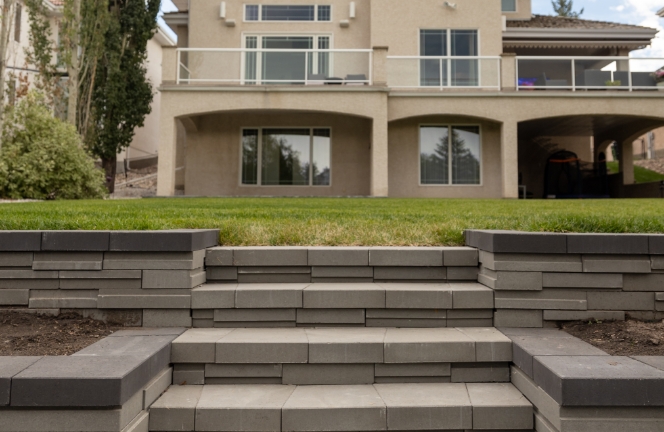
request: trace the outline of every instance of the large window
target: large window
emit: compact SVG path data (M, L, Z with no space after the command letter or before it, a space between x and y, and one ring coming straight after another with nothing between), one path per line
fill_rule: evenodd
M480 128L476 126L443 126L420 126L420 184L425 185L479 185L481 181L481 145Z
M422 59L420 66L420 80L421 86L442 86L473 87L479 85L478 59L465 59L457 57L477 57L479 54L477 30L420 30L420 57L432 57L432 59ZM452 59L445 57L453 57Z
M330 186L331 135L330 129L322 128L294 128L290 129L280 128L265 128L263 129L244 129L242 133L242 166L241 181L243 185L284 186Z
M517 11L517 7L516 0L502 0L502 11L505 12L515 12Z
M314 21L327 22L331 21L331 5L245 5L245 20L248 21Z

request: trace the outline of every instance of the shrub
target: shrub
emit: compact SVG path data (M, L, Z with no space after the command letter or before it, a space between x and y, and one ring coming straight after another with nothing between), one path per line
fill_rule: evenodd
M0 151L0 197L15 199L21 198L40 199L64 199L103 198L106 193L103 174L95 165L91 157L86 153L75 127L54 117L44 102L44 98L39 93L31 92L14 107L8 110L2 130L2 147Z

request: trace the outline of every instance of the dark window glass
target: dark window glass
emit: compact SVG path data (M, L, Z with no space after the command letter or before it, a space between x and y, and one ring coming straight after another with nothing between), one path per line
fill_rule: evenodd
M257 5L246 5L245 16L246 21L258 21L259 19L259 6Z
M255 185L258 183L258 138L259 134L258 130L252 129L254 130L244 130L242 138L242 184Z
M420 128L420 165L421 184L449 184L449 128L441 126L425 126Z
M502 11L505 12L516 12L516 0L502 0Z
M311 138L309 129L263 129L262 149L262 185L309 185L310 153L310 146Z
M450 142L452 149L452 183L461 185L474 184L480 184L480 162L481 158L480 153L480 128L475 126L466 126L462 127L452 127L452 134Z
M478 64L480 60L474 59L465 60L461 59L452 59L451 66L452 86L477 86L479 82ZM478 55L478 39L476 30L451 30L451 44L452 56L456 56L461 57Z
M315 6L311 5L262 5L262 21L315 21Z
M318 6L318 21L331 21L331 6L327 5L322 5Z
M330 160L331 156L330 147L330 129L314 129L313 133L312 158L312 184L315 186L330 185Z
M438 57L447 55L447 30L421 30L420 35L420 56L427 56ZM442 85L447 85L447 60L443 59L433 59L429 60L420 60L420 80L422 86L440 86L442 81Z

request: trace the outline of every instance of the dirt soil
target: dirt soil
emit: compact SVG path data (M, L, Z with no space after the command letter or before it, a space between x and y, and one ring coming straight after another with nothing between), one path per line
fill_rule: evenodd
M562 324L562 329L568 333L579 338L592 345L612 355L621 356L664 356L664 321L654 322L645 322L633 320L629 320L622 322L618 321L612 322L575 322Z
M51 356L70 355L90 345L122 328L114 325L82 317L77 314L71 313L61 314L57 317L5 310L0 312L0 356L40 356L47 355Z
M156 196L157 176L157 166L147 168L138 170L132 170L125 175L124 173L116 175L116 188L112 198L143 197ZM126 182L133 182L127 185Z
M664 174L664 158L657 159L647 160L642 160L634 161L634 164L641 167L654 171L660 174Z

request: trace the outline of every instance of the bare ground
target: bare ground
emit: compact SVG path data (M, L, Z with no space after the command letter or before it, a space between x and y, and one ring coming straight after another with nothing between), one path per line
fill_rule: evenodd
M580 322L564 323L561 328L568 333L579 338L592 345L612 355L623 356L664 356L664 321L658 322L645 322L634 320L603 322Z
M0 356L39 356L48 355L53 356L70 355L88 346L109 335L121 327L88 318L84 318L77 314L71 313L61 314L57 317L5 310L0 312Z
M635 166L636 165L664 175L664 158L657 159L647 160L642 160L634 161Z

